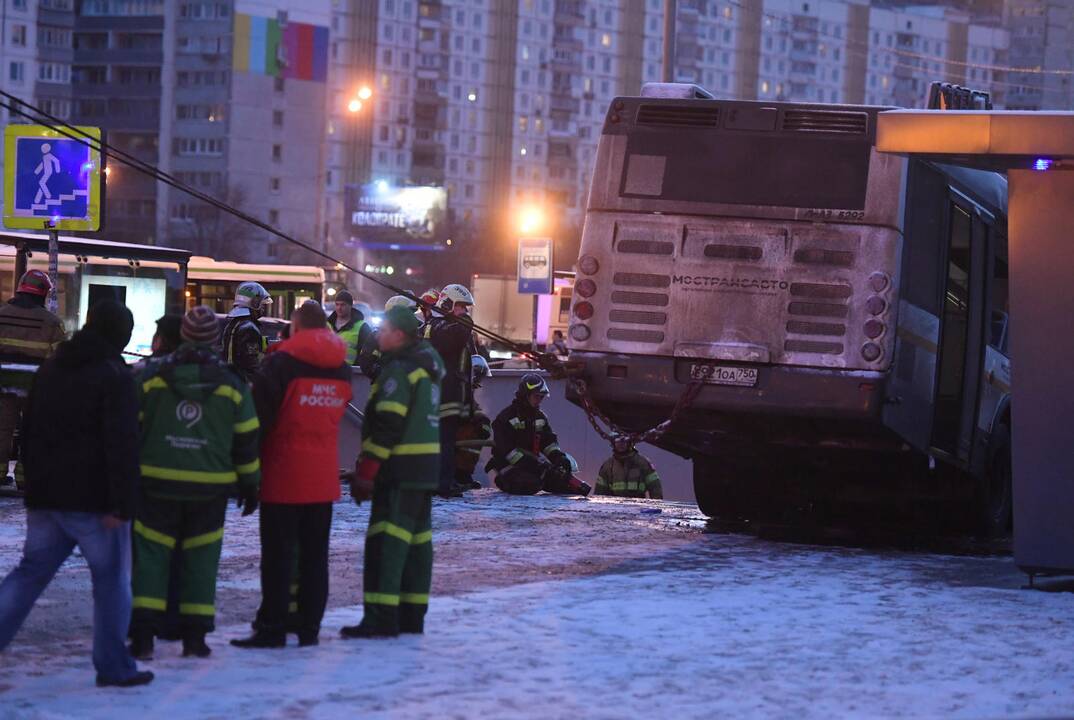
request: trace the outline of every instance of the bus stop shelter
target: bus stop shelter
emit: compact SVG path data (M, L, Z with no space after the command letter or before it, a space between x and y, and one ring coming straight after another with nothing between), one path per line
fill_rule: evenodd
M1074 112L898 110L879 114L876 147L880 151L1007 173L1009 190L1008 217L1010 288L1012 395L1012 442L1015 563L1029 575L1074 574Z

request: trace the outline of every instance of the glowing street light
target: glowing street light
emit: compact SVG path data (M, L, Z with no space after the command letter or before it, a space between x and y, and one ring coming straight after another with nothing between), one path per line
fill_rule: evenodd
M530 206L523 209L519 217L518 229L524 235L531 235L540 231L544 224L544 214L540 209L534 206Z
M353 98L348 102L347 108L350 113L356 113L360 111L363 106L361 101L357 98Z
M367 86L363 86L358 91L357 95L360 100L367 100L371 98L372 94L371 88Z

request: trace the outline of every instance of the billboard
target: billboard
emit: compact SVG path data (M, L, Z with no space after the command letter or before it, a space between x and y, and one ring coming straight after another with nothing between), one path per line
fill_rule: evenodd
M370 184L347 187L346 202L352 245L356 247L404 250L438 250L443 248L443 241L447 236L447 189L434 186L393 186L383 181Z

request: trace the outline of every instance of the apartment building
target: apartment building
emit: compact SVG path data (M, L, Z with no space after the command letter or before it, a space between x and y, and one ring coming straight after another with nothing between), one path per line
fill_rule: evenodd
M1006 24L1011 34L1009 65L1018 68L1025 68L1026 72L1012 72L1008 74L1009 90L1008 106L1012 109L1037 110L1074 110L1074 0L1007 0Z
M24 101L32 102L35 94L37 72L37 45L36 4L28 0L0 0L3 18L0 39L0 88ZM6 109L0 109L0 118L5 122L26 122L18 113L12 113ZM0 155L0 198L3 198L3 157Z

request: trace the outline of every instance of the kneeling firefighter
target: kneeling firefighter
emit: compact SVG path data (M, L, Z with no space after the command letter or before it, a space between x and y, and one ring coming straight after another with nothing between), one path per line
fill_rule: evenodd
M499 414L493 423L493 443L492 458L486 466L486 472L496 471L495 483L499 489L510 494L531 495L543 490L554 494L589 495L591 487L573 475L574 466L570 458L560 447L547 417L540 409L540 405L549 394L548 385L541 376L529 372L521 380L512 403Z
M492 447L492 430L491 421L474 398L463 410L456 436L455 449L455 477L457 485L464 489L481 489L481 484L472 477L484 447ZM482 382L491 372L488 362L481 355L473 355L472 360L472 385L475 390L479 388Z

